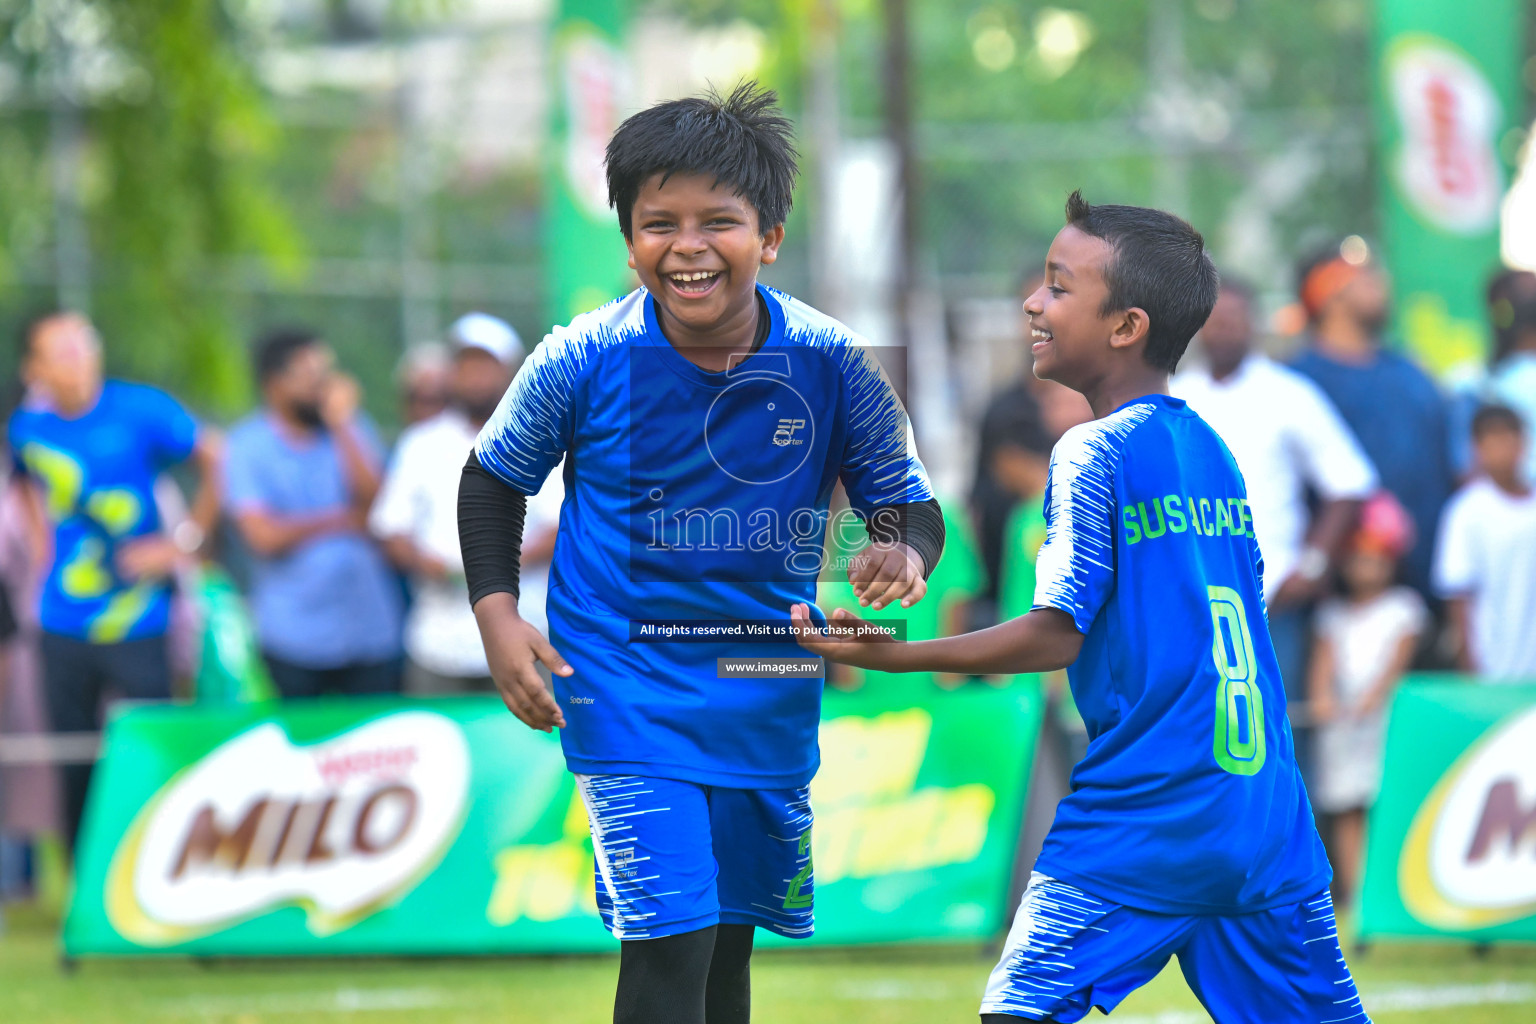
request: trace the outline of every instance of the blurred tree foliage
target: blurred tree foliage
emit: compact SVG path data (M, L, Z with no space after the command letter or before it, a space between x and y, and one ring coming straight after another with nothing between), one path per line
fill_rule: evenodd
M1375 225L1369 130L1372 0L910 0L912 75L923 251L932 271L951 281L976 278L992 291L1037 260L1060 223L1062 203L1070 189L1081 186L1091 200L1173 205L1208 233L1220 255L1232 255L1248 272L1277 285L1287 276L1289 255L1323 232L1372 232ZM867 137L880 133L885 42L882 0L748 0L653 0L659 7L701 23L743 18L760 25L777 44L774 77L791 100L802 99L803 73L792 66L805 47L782 42L791 30L804 31L810 9L828 3L839 21L840 101L846 135Z
M0 0L0 282L13 307L52 301L57 276L52 249L76 216L89 257L90 307L105 337L112 370L178 389L212 413L230 412L250 396L245 356L221 283L224 257L256 256L277 273L295 273L302 262L298 235L264 175L277 139L255 72L253 41L240 0ZM66 201L56 206L54 184Z

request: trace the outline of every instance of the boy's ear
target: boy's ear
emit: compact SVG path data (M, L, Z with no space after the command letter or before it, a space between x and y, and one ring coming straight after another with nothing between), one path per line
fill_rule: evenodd
M1138 307L1131 307L1118 314L1118 318L1115 322L1110 337L1111 348L1128 348L1147 339L1150 331L1150 319L1146 311Z
M627 263L629 268L637 270L636 257L632 237L626 235L625 240L628 256Z
M765 266L776 261L778 251L784 238L784 228L782 224L769 229L763 236L764 241L761 258L761 263Z

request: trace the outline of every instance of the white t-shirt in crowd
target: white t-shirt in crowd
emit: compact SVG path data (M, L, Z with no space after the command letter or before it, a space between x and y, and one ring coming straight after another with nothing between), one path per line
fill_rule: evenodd
M461 471L476 441L477 430L462 413L451 408L402 432L370 514L369 528L378 537L406 536L420 549L449 566L449 580L413 580L414 598L405 624L404 643L408 657L427 670L445 676L472 677L489 673L476 621L469 603L457 528L457 498ZM523 537L529 538L557 524L564 491L559 470L550 474L539 493L528 500ZM545 606L549 565L522 566L518 610L525 619L546 632Z
M1366 716L1359 713L1361 702L1380 681L1405 638L1418 636L1427 624L1427 612L1421 598L1411 588L1394 586L1366 603L1330 600L1320 606L1316 622L1317 637L1331 646L1334 665L1333 684L1338 710L1338 718L1321 726L1317 738L1318 779L1314 796L1320 810L1335 812L1370 806L1379 792L1385 715L1383 706Z
M1312 381L1260 354L1247 357L1233 374L1217 382L1205 368L1188 370L1175 376L1170 389L1207 422L1228 446L1246 483L1256 538L1265 562L1265 591L1268 599L1295 568L1303 548L1308 525L1306 491L1309 486L1324 500L1366 499L1377 487L1377 474L1362 448L1323 392Z
M1469 599L1471 658L1480 676L1489 681L1536 681L1536 492L1524 496L1510 495L1485 477L1471 482L1452 497L1442 518L1436 556L1434 585L1442 597Z

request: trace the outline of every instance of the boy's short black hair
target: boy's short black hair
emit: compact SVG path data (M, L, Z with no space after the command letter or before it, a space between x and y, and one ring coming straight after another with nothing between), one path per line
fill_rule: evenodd
M1066 203L1066 222L1081 231L1105 241L1115 252L1101 272L1108 291L1100 313L1104 315L1138 306L1148 314L1150 325L1144 356L1151 366L1172 374L1194 335L1207 320L1218 295L1219 275L1204 245L1203 236L1185 221L1169 213L1145 207L1089 204L1078 190L1073 192Z
M793 143L793 124L777 108L777 94L750 81L741 83L723 100L717 93L661 103L627 118L610 139L606 152L606 171L610 205L615 207L624 237L632 238L632 211L642 186L653 174L695 173L713 175L717 184L727 186L751 203L758 213L760 233L782 224L791 210L798 155Z
M1525 434L1525 425L1519 414L1512 408L1501 404L1491 403L1479 407L1472 418L1471 429L1474 439L1480 439L1491 431L1507 431L1521 434Z
M302 327L285 327L270 331L260 337L255 346L254 367L259 386L264 386L285 371L296 354L305 349L320 344L321 338L318 332Z

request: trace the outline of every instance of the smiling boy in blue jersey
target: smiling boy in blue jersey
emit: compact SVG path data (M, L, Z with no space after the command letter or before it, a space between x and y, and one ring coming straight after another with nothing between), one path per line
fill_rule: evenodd
M1282 687L1262 607L1261 564L1241 475L1222 441L1183 401L1167 396L1168 378L1215 302L1218 278L1198 232L1173 215L1137 207L1089 205L1075 192L1047 257L1047 281L1028 298L1036 374L1084 393L1097 419L1068 431L1053 452L1046 495L1047 539L1039 553L1033 610L985 631L921 643L833 640L817 635L807 605L792 610L804 647L829 658L879 670L982 674L1066 670L1091 740L1049 834L981 1006L983 1020L1081 1021L1095 1006L1108 1013L1177 954L1185 978L1218 1024L1308 1024L1367 1021L1337 940L1326 862L1295 764Z
M814 595L831 493L839 481L875 541L848 571L862 604L874 609L918 601L943 546L942 516L910 441L906 413L869 347L839 323L756 280L760 268L777 260L797 168L788 125L769 94L747 84L728 96L661 103L628 119L606 151L609 192L641 289L553 331L525 363L478 442L459 489L459 533L472 602L494 679L509 709L530 728L557 729L593 827L599 909L622 947L614 1020L625 1024L745 1024L750 1014L749 960L756 926L797 938L812 931L809 782L817 767L821 678L726 676L716 660L796 654L784 608ZM518 551L526 499L563 458L565 494L551 571L548 640L517 615ZM698 638L678 642L678 631L703 622ZM555 676L552 695L537 674L538 662ZM718 638L739 623L741 638Z

